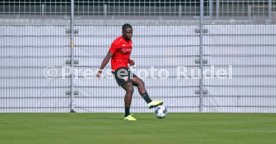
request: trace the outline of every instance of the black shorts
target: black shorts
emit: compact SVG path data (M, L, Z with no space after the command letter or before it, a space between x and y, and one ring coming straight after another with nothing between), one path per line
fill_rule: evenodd
M127 67L121 67L117 69L114 71L116 72L112 72L114 75L116 81L119 86L122 86L128 82L131 81L132 78L137 76L131 72Z

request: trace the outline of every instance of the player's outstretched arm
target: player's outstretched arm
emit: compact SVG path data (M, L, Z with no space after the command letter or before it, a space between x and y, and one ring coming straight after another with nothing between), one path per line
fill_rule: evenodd
M114 53L112 53L109 51L103 60L99 70L98 71L96 76L99 78L101 76L102 72L102 71L105 67L111 58L113 54Z
M130 66L133 66L135 64L134 60L130 59L129 58L128 64L129 62Z

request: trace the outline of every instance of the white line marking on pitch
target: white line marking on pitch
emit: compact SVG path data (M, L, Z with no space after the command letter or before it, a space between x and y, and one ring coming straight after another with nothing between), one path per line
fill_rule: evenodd
M227 132L240 133L245 132L258 133L276 133L276 131L229 131Z

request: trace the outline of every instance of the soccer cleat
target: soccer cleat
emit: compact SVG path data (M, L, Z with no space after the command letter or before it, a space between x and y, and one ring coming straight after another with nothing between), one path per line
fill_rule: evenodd
M125 117L124 116L124 120L131 121L136 121L136 120L132 115L131 113L130 115L129 115Z
M153 108L163 104L163 102L161 101L153 101L149 103L148 102L148 107L151 108Z

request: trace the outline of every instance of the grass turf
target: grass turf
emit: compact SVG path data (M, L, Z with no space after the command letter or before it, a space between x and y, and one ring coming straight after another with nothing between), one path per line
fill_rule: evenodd
M0 116L0 144L272 144L276 142L276 114L246 114L200 113L169 113L165 119L158 119L149 113L139 113L134 116L139 120L135 122L122 121L122 114L116 113L35 113L16 113L8 114L2 113Z

